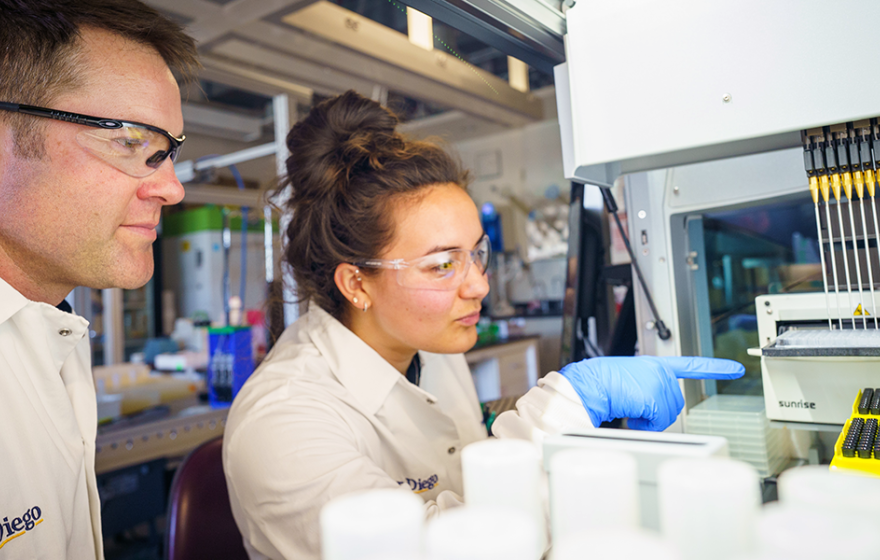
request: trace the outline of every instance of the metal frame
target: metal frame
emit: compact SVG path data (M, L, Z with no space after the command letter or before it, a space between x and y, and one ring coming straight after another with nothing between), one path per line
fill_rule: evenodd
M539 0L400 0L405 4L474 37L499 50L547 73L553 73L553 67L565 60L563 36L566 30L565 17L562 10L562 2L543 2Z
M299 101L310 102L312 91L328 97L352 89L370 98L376 85L455 110L463 111L474 118L509 126L520 126L542 118L543 102L538 96L518 91L502 79L459 59L457 54L443 50L428 51L410 43L407 36L331 3L312 0L241 0L222 7L205 0L146 0L152 5L166 12L183 16L189 20L187 30L197 39L204 68L199 77L268 94L287 93ZM563 57L561 28L565 23L561 12L539 0L515 0L518 6L509 8L510 12L534 14L528 19L537 28L554 27L557 55L544 69L548 71ZM516 26L513 38L531 36L528 27ZM528 62L527 57L506 48L506 52Z
M462 109L475 114L510 120L516 115L521 124L542 118L542 103L535 96L513 89L508 82L462 60L457 53L437 50L428 51L411 44L407 36L329 2L320 1L302 10L282 17L280 22L293 28L277 30L268 36L268 24L243 27L238 34L269 48L280 50L288 59L293 57L339 70L346 75L358 76L419 98ZM240 40L233 51L221 44L213 49L235 56L246 48ZM334 43L326 44L305 40L304 32ZM260 64L261 58L250 57L250 61Z
M696 344L700 356L709 357L714 357L714 349L711 319L711 312L708 288L707 263L705 256L705 242L702 216L689 216L684 223L687 234L687 268L691 269L690 282L690 288L694 297L690 302L696 326ZM703 380L703 387L706 395L712 395L717 394L717 382L713 380Z

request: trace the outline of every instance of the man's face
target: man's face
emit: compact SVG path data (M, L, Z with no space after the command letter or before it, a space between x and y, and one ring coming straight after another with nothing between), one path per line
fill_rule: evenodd
M137 288L146 283L153 273L152 245L163 205L178 203L183 197L183 188L177 180L170 159L147 178L132 178L83 149L75 140L83 125L45 120L45 156L40 159L25 159L15 156L11 131L0 125L0 276L32 299L59 299L75 286ZM175 80L160 56L150 49L105 32L83 30L81 71L85 86L73 92L63 94L50 104L53 109L151 124L179 136L183 127L179 90Z

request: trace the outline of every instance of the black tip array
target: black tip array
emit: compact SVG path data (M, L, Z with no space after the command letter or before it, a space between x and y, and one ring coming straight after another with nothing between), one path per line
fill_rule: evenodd
M842 453L844 457L854 457L857 445L859 442L862 430L865 424L865 420L861 418L853 418L851 422L845 439L842 448Z
M860 458L871 458L872 449L875 444L875 440L877 433L878 422L876 418L866 420L856 447L856 455Z
M870 409L870 415L880 415L880 389L875 389L871 402Z
M853 418L842 446L842 453L844 457L872 458L872 452L875 459L880 459L880 440L877 439L878 425L878 419L872 418L866 420L862 418Z
M865 388L862 393L858 408L860 414L870 414L872 400L875 392L872 388Z

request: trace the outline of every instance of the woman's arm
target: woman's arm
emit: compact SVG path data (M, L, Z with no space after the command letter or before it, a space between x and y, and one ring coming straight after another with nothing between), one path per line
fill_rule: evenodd
M744 368L740 363L729 360L695 357L671 357L665 358L644 356L595 358L569 364L558 373L551 372L517 402L517 411L501 414L493 426L493 432L500 437L514 437L538 441L545 435L593 427L616 418L628 418L628 427L661 432L673 423L683 408L684 402L678 379L734 379L743 376Z

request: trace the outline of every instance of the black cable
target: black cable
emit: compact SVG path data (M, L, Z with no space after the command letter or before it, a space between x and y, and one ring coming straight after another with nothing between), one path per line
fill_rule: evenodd
M625 245L640 284L645 294L647 301L652 313L654 323L658 336L662 340L667 340L671 337L671 333L660 318L652 297L644 279L628 237L621 223L618 213L618 207L610 189L599 187L602 194L606 209L614 218Z

